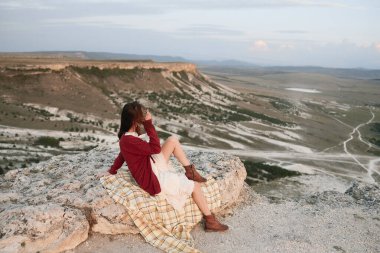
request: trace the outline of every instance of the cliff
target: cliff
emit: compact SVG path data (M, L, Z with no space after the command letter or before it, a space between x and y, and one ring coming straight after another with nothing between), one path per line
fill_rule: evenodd
M164 62L142 61L127 61L109 60L105 61L93 60L69 59L52 58L41 58L19 57L9 57L0 55L0 67L5 68L5 67L18 70L48 69L56 71L62 70L66 68L71 66L78 67L96 67L100 69L112 69L116 68L123 69L132 69L136 68L147 69L161 69L166 70L170 72L178 72L183 71L194 74L198 73L197 69L195 64L182 62Z
M28 168L10 171L0 178L1 189L0 206L0 252L61 252L75 247L87 239L89 234L93 232L104 234L118 234L139 233L122 205L116 204L102 187L100 183L94 176L100 172L107 170L118 153L117 148L98 147L86 153L75 155L61 155ZM216 179L221 189L222 201L221 211L227 208L237 201L246 176L246 172L243 164L239 158L220 153L188 151L188 157L198 168ZM173 163L176 169L181 170L181 166L172 158Z
M203 252L379 252L380 212L380 189L378 185L352 181L350 186L343 191L327 190L310 193L296 200L286 199L280 202L274 201L256 193L244 182L246 171L239 158L222 153L192 151L188 150L187 154L200 170L212 175L218 182L222 190L223 204L217 213L222 223L229 224L230 230L226 233L205 233L201 224L197 225L193 231L196 247ZM113 201L95 178L97 173L108 168L117 153L117 148L99 147L89 152L77 155L61 155L28 168L10 171L0 178L1 191L0 204L0 252L61 252L66 250L77 253L92 252L119 252L121 246L133 252L162 252L144 241L125 212L124 208ZM335 182L329 175L301 175L297 181L306 185L310 183L324 185L326 181ZM180 169L176 161L172 160L176 168Z

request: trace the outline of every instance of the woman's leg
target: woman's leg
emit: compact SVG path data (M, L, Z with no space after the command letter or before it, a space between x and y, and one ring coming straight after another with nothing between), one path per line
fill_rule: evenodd
M185 166L190 164L190 163L184 152L178 139L176 136L170 136L163 144L161 148L162 153L168 163L171 154L175 154L173 155L178 159L181 164ZM208 207L199 182L194 181L194 189L192 193L192 196L194 201L204 215L210 215L211 213Z
M168 162L171 154L173 154L183 166L191 165L190 164L190 162L187 157L180 143L178 138L176 136L172 135L166 139L161 148L162 153L165 158L166 162Z
M201 211L204 215L210 215L211 213L207 205L206 199L205 198L201 189L200 183L198 182L194 182L194 189L192 195L194 201L197 205Z

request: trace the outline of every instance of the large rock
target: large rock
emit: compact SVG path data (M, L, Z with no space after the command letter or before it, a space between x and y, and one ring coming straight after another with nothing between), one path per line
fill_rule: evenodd
M347 194L353 198L355 199L356 203L363 205L370 208L372 207L379 208L380 206L380 188L378 185L374 184L363 184L363 183L356 180L352 181L351 185L345 192L345 194Z
M107 234L138 233L137 229L122 205L115 203L95 177L99 172L107 170L118 153L118 148L99 147L86 153L75 155L61 155L35 165L29 168L13 170L0 177L1 192L0 199L0 252L59 252L74 248L79 244L87 239L89 233L96 232ZM204 175L211 174L217 181L221 189L222 205L216 212L218 212L235 203L243 186L247 174L243 164L238 157L231 156L224 153L201 152L188 150L186 152L189 158ZM177 170L184 172L183 168L173 156L170 161ZM127 170L125 163L121 170Z
M7 209L0 214L2 240L0 240L0 252L58 252L72 248L72 245L77 245L88 238L89 224L81 210L51 203L47 203L42 205L32 206L20 206Z
M350 185L344 192L340 192L331 190L315 193L309 195L301 200L300 202L319 206L320 207L329 209L334 208L338 208L358 206L367 209L380 210L380 187L376 184L371 184L353 180Z

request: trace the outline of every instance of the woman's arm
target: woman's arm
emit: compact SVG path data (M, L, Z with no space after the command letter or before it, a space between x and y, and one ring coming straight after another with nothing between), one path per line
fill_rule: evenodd
M160 153L161 151L161 147L159 138L152 121L152 119L148 119L143 122L143 126L144 126L146 132L150 139L149 141L149 145L150 145L153 152L156 153Z
M117 174L117 170L120 169L124 162L124 158L121 153L121 151L114 161L113 165L109 168L108 172L111 174Z
M143 122L143 125L147 134L149 137L149 142L147 142L139 138L133 137L129 137L128 144L124 145L120 145L121 150L122 154L124 152L128 152L133 154L142 155L147 155L156 154L161 152L161 148L160 141L154 126L153 127L152 119L148 119Z

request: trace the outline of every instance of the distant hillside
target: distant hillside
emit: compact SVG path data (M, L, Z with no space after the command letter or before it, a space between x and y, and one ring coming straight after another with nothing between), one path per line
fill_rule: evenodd
M341 78L350 79L376 80L380 80L380 70L363 69L359 68L355 69L337 68L328 68L308 66L270 66L266 67L251 65L240 65L236 66L230 65L206 65L208 64L199 66L201 69L207 71L214 71L227 73L234 75L258 76L285 73L315 73L328 75Z
M0 53L0 56L19 56L23 58L27 56L34 58L36 57L45 58L59 58L63 59L67 58L71 59L104 60L133 61L178 62L183 62L192 63L198 65L200 69L211 71L215 71L239 75L263 75L281 73L316 73L329 75L341 78L353 79L380 80L380 70L374 69L352 68L328 68L316 66L262 66L250 62L231 59L227 60L201 60L187 59L182 57L176 56L144 55L121 53L99 52L77 51L37 51L35 52L5 53Z
M196 65L189 63L162 63L142 61L104 61L82 60L54 59L11 58L3 57L0 61L0 89L2 96L5 100L21 103L36 103L75 111L79 113L91 113L100 117L113 118L118 113L123 102L138 98L139 91L148 94L155 94L166 92L177 94L178 98L190 96L204 96L204 92L210 96L214 96L214 104L232 92L223 87L212 82L196 70ZM152 102L159 102L152 97ZM173 106L168 104L167 107Z
M118 120L121 107L127 102L138 99L151 107L154 114L162 118L172 118L180 121L184 118L190 121L198 121L226 123L231 122L248 121L253 118L281 126L293 126L293 122L288 122L284 116L276 113L275 117L247 109L250 104L241 93L226 86L213 81L199 71L193 63L167 63L147 61L107 61L60 58L0 57L0 90L3 102L1 110L8 113L0 118L0 124L21 127L27 122L30 128L59 129L76 128L71 124L60 120L52 121L50 117L55 115L40 109L44 106L57 108L52 110L67 110L68 114L79 113L85 115L90 114L99 119ZM34 104L39 106L32 108L26 104ZM243 107L239 108L238 103L244 103ZM116 129L116 125L108 128Z
M296 125L291 119L291 115L287 115L280 111L271 112L267 116L265 106L252 108L251 102L269 104L266 99L258 100L250 94L245 94L213 81L199 71L193 63L175 62L166 63L162 62L127 60L90 60L72 56L57 57L36 55L6 55L0 56L0 155L7 153L6 158L0 161L0 173L16 166L27 166L30 162L43 160L53 155L61 153L80 152L101 144L109 145L116 140L116 133L119 127L120 111L125 103L138 100L150 109L154 117L160 139L175 134L179 135L184 143L225 148L236 147L242 148L253 143L242 138L224 133L232 124L257 121L264 125L288 128ZM23 151L22 157L12 150Z
M144 61L167 62L191 62L186 59L181 57L169 56L147 55L143 55L120 53L99 52L77 51L37 51L35 52L31 52L9 53L0 53L0 55L5 55L3 56L9 55L16 56L18 55L23 58L27 56L32 57L57 58L67 58L95 60L117 60L140 61Z
M200 148L234 151L245 159L258 158L255 162L288 160L293 164L307 157L311 159L307 166L316 167L313 161L322 159L324 150L333 150L341 160L340 150L342 141L352 136L352 129L340 126L363 126L356 142L350 140L350 150L358 150L364 165L373 162L367 154L377 154L378 137L372 132L369 120L375 122L379 94L378 81L336 78L326 74L286 72L282 74L264 74L269 69L262 69L262 73L248 71L249 67L239 67L248 74L239 76L228 73L199 70L195 64L183 62L157 62L149 60L103 60L85 59L77 51L70 54L0 54L0 173L16 168L26 168L29 164L41 161L60 154L72 154L89 150L100 145L117 145L121 109L125 103L138 100L148 107L152 113L156 129L161 140L173 134L179 137L182 144ZM334 171L347 165L323 163L324 170L328 166ZM263 171L260 175L267 175L268 166L255 163ZM237 72L237 68L225 68ZM288 166L288 162L279 165ZM316 156L310 157L317 150Z

